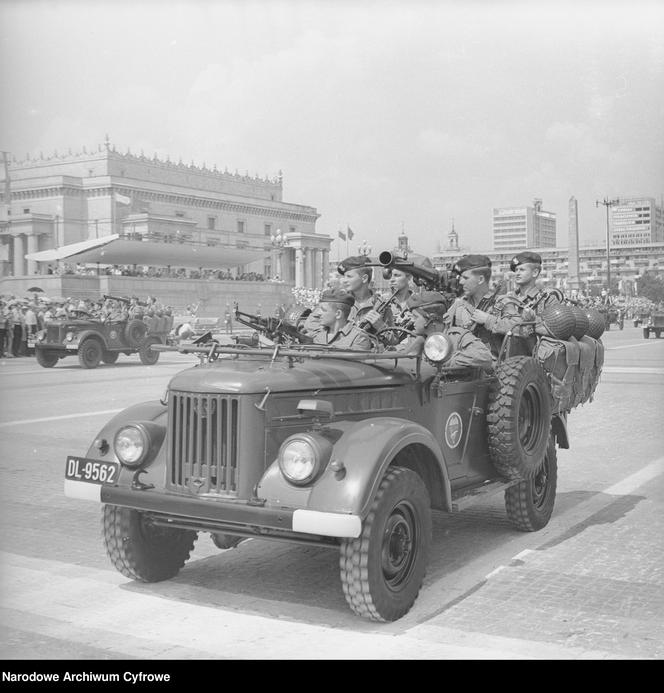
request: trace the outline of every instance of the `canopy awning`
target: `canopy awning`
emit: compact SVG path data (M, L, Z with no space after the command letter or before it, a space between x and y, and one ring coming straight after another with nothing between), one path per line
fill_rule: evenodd
M70 260L80 263L94 263L118 265L134 265L217 268L245 265L264 257L265 251L261 250L219 246L214 247L200 244L154 242L121 238L117 233L108 236L72 244L53 249L26 254L25 259L41 262L52 262L60 260Z

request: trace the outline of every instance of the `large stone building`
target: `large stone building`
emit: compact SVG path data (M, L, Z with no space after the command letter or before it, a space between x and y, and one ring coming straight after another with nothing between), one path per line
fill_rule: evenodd
M631 198L619 198L618 203L610 207L610 227L611 245L627 246L640 245L646 245L664 242L664 204L658 205L653 197L633 197Z
M283 202L283 177L262 178L199 166L117 151L108 139L95 150L33 158L5 160L2 213L0 220L0 276L25 276L45 272L44 263L25 257L37 252L112 235L155 243L179 242L196 245L200 250L200 266L207 267L205 248L253 249L253 261L235 270L245 272L254 272L292 284L315 288L323 287L328 273L330 237L316 233L317 210L310 206Z
M509 252L522 249L536 247L556 247L556 217L555 213L544 211L542 207L542 200L536 198L532 206L513 208L493 208L492 230L493 248L496 252Z

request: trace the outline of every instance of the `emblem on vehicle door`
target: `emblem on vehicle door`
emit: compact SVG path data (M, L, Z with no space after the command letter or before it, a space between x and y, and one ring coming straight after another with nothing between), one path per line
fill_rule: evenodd
M463 424L460 415L456 412L452 412L447 419L445 426L445 440L449 448L455 448L461 440L463 431Z
M109 336L112 340L116 340L118 335L117 336L117 332L115 330L111 330L109 334Z

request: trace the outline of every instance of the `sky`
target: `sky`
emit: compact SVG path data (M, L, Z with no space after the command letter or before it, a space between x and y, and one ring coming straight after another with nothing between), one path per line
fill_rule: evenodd
M594 201L642 194L662 201L664 189L664 3L641 0L539 2L296 0L62 0L0 0L0 147L18 158L96 147L108 136L117 149L272 177L283 171L285 201L315 207L320 215L315 229L336 238L338 229L353 228L352 243L333 242L332 257L354 253L364 240L377 252L394 246L403 229L417 253L432 254L445 245L453 223L465 251L490 251L493 207L522 207L542 198L543 209L557 214L559 247L568 246L568 201L573 195L578 201L581 244L605 241L605 208Z

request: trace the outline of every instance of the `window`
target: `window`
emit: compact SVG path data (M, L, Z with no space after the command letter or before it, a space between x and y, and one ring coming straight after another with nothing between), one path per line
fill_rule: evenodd
M216 225L216 217L210 215L207 219L207 226L208 230L214 230Z
M243 221L238 220L237 223L237 232L240 233L244 233L245 231L245 222Z
M289 228L289 232L291 233L295 233L296 231L296 227L294 226L290 226Z
M184 212L178 211L175 212L175 217L180 218L184 218L185 215Z
M270 236L272 235L272 226L273 225L265 223L267 224L264 224L264 235L269 237Z
M24 208L23 210L23 214L29 214L30 212L30 208Z

